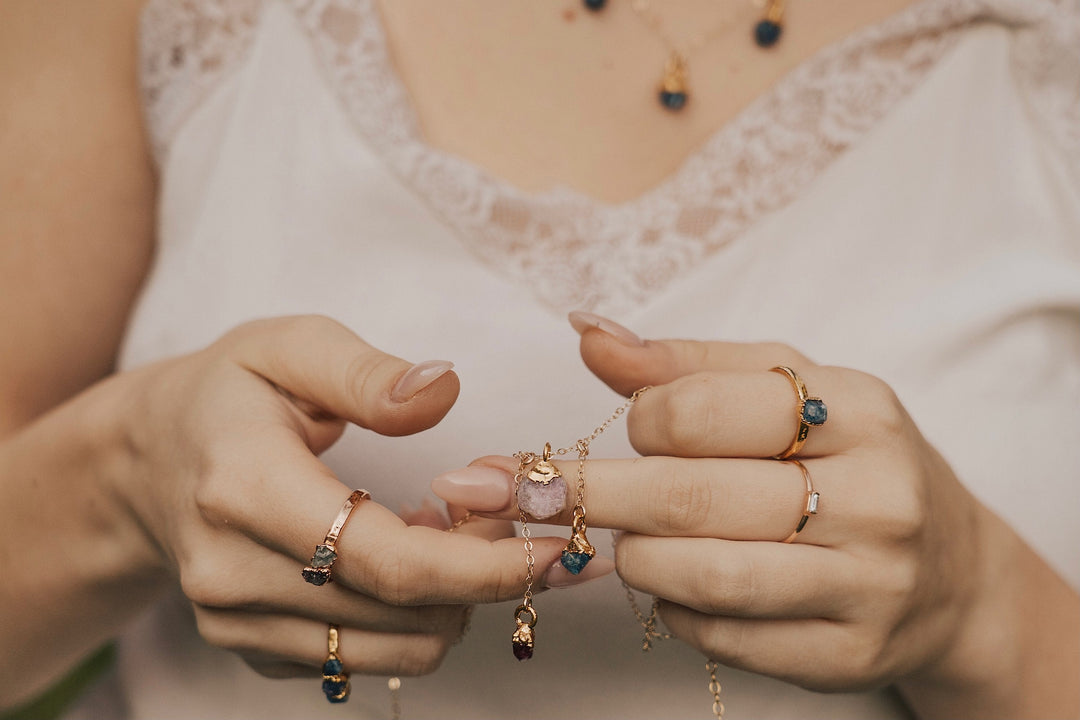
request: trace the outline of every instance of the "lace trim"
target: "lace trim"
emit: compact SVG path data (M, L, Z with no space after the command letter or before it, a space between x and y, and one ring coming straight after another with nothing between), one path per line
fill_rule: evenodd
M924 0L882 23L864 29L810 58L713 136L669 178L635 200L613 206L564 188L540 194L526 193L462 159L425 145L406 92L392 68L373 0L291 0L350 119L376 152L460 237L464 245L489 266L524 280L542 274L544 283L528 283L541 301L554 309L583 308L621 316L640 305L729 242L759 217L786 205L837 156L858 140L914 87L957 38L956 30L984 18L1027 28L1017 46L1017 64L1047 126L1071 148L1080 147L1080 109L1064 88L1077 92L1075 46L1077 0ZM214 0L195 8L192 0L171 3L151 0L144 22L144 72L152 129L162 149L183 115L241 53L255 25L259 0Z
M159 160L164 157L169 142L178 128L201 101L219 82L223 74L239 65L253 35L262 0L149 0L140 18L140 82L148 126L155 155Z

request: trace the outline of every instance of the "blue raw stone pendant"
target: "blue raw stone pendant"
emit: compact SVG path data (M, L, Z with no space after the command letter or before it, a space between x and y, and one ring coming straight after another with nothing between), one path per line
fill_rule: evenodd
M673 92L662 89L659 93L660 104L667 109L673 111L677 111L682 109L686 105L688 97L687 93L683 92Z
M572 552L564 550L561 557L561 563L566 570L574 575L579 574L593 557L587 553L581 552Z
M754 35L755 41L758 46L763 48L770 47L776 44L780 37L782 32L782 26L778 23L767 19L761 21L755 26Z

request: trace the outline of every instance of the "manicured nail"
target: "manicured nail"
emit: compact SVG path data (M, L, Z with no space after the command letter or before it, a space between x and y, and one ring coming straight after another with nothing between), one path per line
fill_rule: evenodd
M474 511L489 512L504 510L510 506L513 478L511 474L495 468L480 466L473 466L444 473L434 478L431 484L431 490L439 497L450 504L461 506Z
M454 367L453 362L437 360L432 360L419 363L410 368L398 381L389 395L394 402L404 402L410 399Z
M597 555L589 561L585 568L577 575L571 573L563 567L562 563L557 561L550 567L543 580L543 586L547 588L563 588L578 585L610 574L615 568L615 563L610 559L601 555Z
M596 328L610 335L624 344L633 347L641 347L645 345L644 341L633 332L613 321L598 315L582 311L574 311L568 314L568 319L573 328L580 334L591 328Z

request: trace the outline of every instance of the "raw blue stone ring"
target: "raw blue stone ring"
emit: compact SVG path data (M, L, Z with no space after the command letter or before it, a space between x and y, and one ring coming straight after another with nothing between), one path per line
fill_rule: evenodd
M785 375L789 380L798 394L798 405L797 412L798 428L795 436L791 443L785 451L772 457L779 460L784 460L798 453L805 443L811 426L821 426L827 421L827 407L821 398L809 396L805 384L797 373L789 367L783 366L777 366L769 370Z
M301 576L309 583L317 586L321 586L332 580L331 574L334 563L338 557L336 545L341 531L351 515L352 511L361 501L370 499L371 495L366 490L356 489L347 499L330 529L326 535L322 544L317 545L309 565L302 569Z

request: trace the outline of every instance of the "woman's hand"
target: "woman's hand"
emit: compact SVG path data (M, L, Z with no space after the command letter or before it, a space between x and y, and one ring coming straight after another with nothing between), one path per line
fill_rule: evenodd
M425 430L443 418L457 397L459 384L448 363L411 364L372 348L343 327L323 317L264 320L242 326L200 353L147 368L125 379L132 421L125 428L130 464L120 488L192 602L201 635L210 643L235 651L261 672L274 676L316 672L326 655L326 625L342 625L342 654L351 672L414 675L433 671L462 627L466 603L506 600L520 593L524 574L520 541L504 539L514 535L509 523L476 520L449 537L422 518L413 527L373 500L359 503L341 535L332 583L319 588L305 583L300 574L350 491L315 457L338 439L347 421L385 435L403 435ZM536 552L544 569L556 560L559 551L554 539Z
M241 326L201 352L114 376L43 418L3 447L0 463L8 521L2 526L5 553L28 548L39 561L5 565L4 608L23 621L3 628L2 705L16 702L44 677L99 643L150 600L146 588L175 576L192 604L200 633L211 644L235 651L266 676L316 675L327 654L327 624L342 626L341 655L348 672L412 675L432 672L461 630L467 603L507 600L521 595L525 572L522 549L509 523L476 518L449 535L429 513L412 513L410 525L372 499L358 504L341 534L331 583L316 588L300 575L351 491L316 458L341 435L347 421L389 436L416 433L437 424L454 403L460 386L448 363L411 364L370 347L341 325L320 316L264 320ZM558 538L535 540L538 589L562 550Z
M900 683L916 709L929 714L961 716L1076 713L1076 596L1013 533L964 489L943 459L924 439L891 390L880 380L852 370L818 366L785 345L651 341L641 345L619 328L605 333L602 324L583 333L582 354L590 369L622 395L651 384L629 413L627 432L643 459L588 462L586 500L590 526L622 529L616 552L618 571L630 586L662 598L660 615L673 634L723 664L765 674L820 691L850 691ZM797 369L811 393L828 403L827 424L812 428L799 455L821 496L817 511L789 545L781 542L795 530L807 503L806 484L797 464L768 459L788 449L797 430L796 393L788 378L769 369L782 364ZM476 485L460 488L461 470L438 479L432 488L445 499L497 517L513 518L512 459L483 458L475 464L505 470L482 493ZM1034 627L1031 582L1038 586L1037 605L1054 627ZM570 499L558 522L570 523Z

